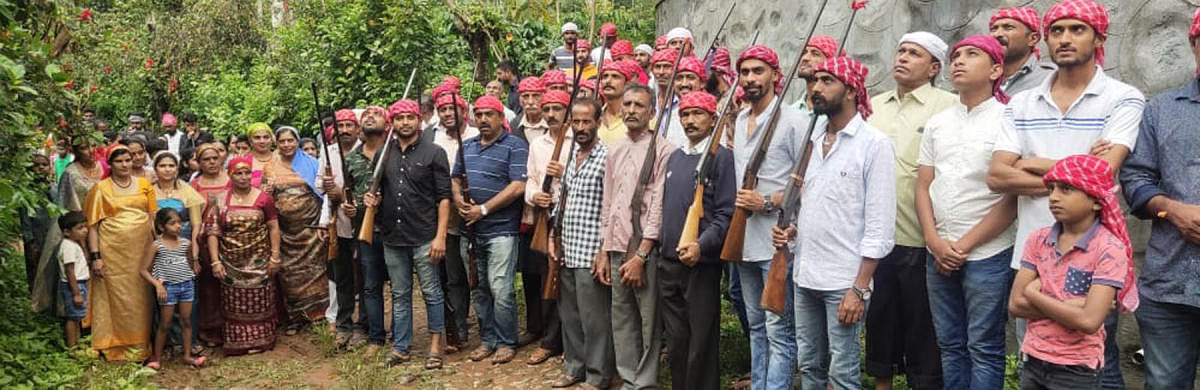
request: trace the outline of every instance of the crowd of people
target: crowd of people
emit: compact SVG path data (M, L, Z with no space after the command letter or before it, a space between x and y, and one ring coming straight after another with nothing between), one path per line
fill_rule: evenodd
M301 138L295 127L253 123L240 135L220 141L200 129L196 115L162 115L160 131L150 131L142 113L128 116L129 130L114 132L103 119L88 118L109 144L96 145L83 136L59 143L57 157L40 156L33 167L46 182L48 199L69 211L54 224L42 209L23 216L27 262L35 299L65 317L69 345L90 327L93 348L109 360L140 359L159 369L169 343L193 366L203 366L206 348L220 347L226 356L271 350L278 337L328 320L340 350L373 353L387 347L389 366L413 360L413 287L420 287L430 340L423 367L438 370L447 354L467 353L469 360L508 364L521 346L533 345L526 364L536 365L562 354L563 369L553 388L656 388L661 362L667 362L674 389L718 389L721 298L729 299L751 350L749 373L734 386L761 389L791 389L797 371L804 390L860 388L863 371L883 390L902 374L911 388L996 389L1005 387L1005 323L1016 318L1023 389L1123 388L1116 338L1118 311L1134 312L1140 327L1148 389L1191 388L1200 352L1200 180L1195 151L1200 149L1200 76L1148 100L1136 89L1105 74L1103 67L1109 17L1104 7L1090 0L1066 0L1040 13L1029 7L997 9L985 34L948 44L933 33L915 31L899 39L891 69L896 88L871 97L864 86L869 68L841 53L838 41L825 35L807 38L796 75L787 74L773 48L754 44L734 58L724 47L696 54L690 30L675 27L651 45L633 45L606 22L594 48L571 22L561 26L563 45L552 50L545 74L521 77L514 63L500 62L482 97L468 105L453 75L419 99L335 112L321 141ZM1119 194L1135 216L1153 221L1144 262L1136 276ZM791 76L805 81L803 97L783 105L783 85ZM1199 9L1186 36L1200 64ZM470 352L468 315L473 304L480 342ZM525 328L518 327L517 273L523 287ZM384 283L390 283L391 325L385 328ZM953 92L934 86L943 77Z

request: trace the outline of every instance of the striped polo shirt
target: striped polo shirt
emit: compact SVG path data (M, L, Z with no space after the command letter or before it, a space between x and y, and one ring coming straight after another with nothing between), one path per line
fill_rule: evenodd
M1005 120L1010 121L1012 126L1003 126L997 137L993 151L1005 151L1015 153L1024 158L1038 157L1056 160L1072 155L1089 153L1091 146L1101 138L1133 150L1137 140L1139 125L1145 105L1144 95L1134 87L1108 77L1098 65L1096 72L1081 96L1063 114L1055 104L1050 89L1058 73L1048 76L1037 88L1021 92L1013 96L1004 114ZM1048 207L1048 197L1023 196L1018 196L1018 209L1016 243L1025 243L1031 233L1056 222ZM1020 266L1023 247L1019 245L1014 250L1011 267L1015 269Z
M463 154L469 188L468 194L475 204L482 204L498 194L511 183L517 181L522 182L526 180L526 162L528 158L528 148L526 143L515 136L505 132L489 145L483 146L480 135L463 141ZM488 214L473 225L473 231L480 239L519 234L521 213L523 202L518 198L506 206L495 210L489 209ZM457 178L463 177L463 164L455 164L452 177Z

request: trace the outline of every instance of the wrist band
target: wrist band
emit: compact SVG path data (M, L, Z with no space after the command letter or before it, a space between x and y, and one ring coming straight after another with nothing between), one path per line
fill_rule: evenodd
M89 255L89 259L94 261L97 260L101 259L101 255L99 251L91 251Z

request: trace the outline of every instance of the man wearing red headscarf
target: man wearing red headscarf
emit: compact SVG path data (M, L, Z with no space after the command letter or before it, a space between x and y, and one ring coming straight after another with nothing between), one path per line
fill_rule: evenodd
M349 203L353 207L353 199L349 202L345 199L346 192L344 190L346 182L343 169L342 151L352 150L359 141L360 125L354 111L349 109L336 110L334 117L339 136L335 141L330 133L326 139L334 142L325 146L329 164L327 168L326 159L318 159L319 193L328 195L324 199L320 214L319 226L327 226L332 219L336 219L336 232L338 243L338 256L330 263L330 292L331 306L335 311L336 332L335 342L339 348L353 349L367 342L367 321L365 308L360 311L360 323L355 324L353 317L356 301L355 297L362 293L361 288L357 289L355 280L362 280L361 270L357 270L355 253L358 246L355 234L357 229L351 217L329 204L338 205ZM334 215L329 214L332 208Z
M587 40L581 39L577 41L576 52L576 62L575 67L581 69L579 72L583 79L595 77L597 73L597 67L592 61L591 57L588 53L591 46ZM565 82L568 86L572 84L575 77L576 71L572 67L565 71Z
M602 62L600 57L601 45L605 47L604 51L605 51L603 63L607 63L614 58L611 51L612 46L618 41L618 31L616 25L610 22L605 22L600 28L600 38L602 42L590 52L591 63L596 64L601 64Z
M1182 86L1154 96L1148 103L1142 119L1137 144L1120 173L1120 184L1131 213L1139 218L1154 220L1139 279L1140 305L1135 314L1140 329L1142 345L1145 349L1146 389L1179 389L1193 387L1195 369L1200 362L1195 346L1200 337L1200 295L1192 293L1200 281L1194 274L1196 259L1200 259L1200 190L1200 171L1196 165L1195 153L1179 152L1200 150L1200 126L1196 126L1195 118L1200 118L1200 7L1193 14L1187 36L1197 67L1196 77L1190 79Z
M627 65L632 64L635 68L637 63L624 61L614 61L606 64L600 73L598 94L602 96L605 103L597 135L604 144L611 145L624 137L627 131L624 121L621 115L622 97L626 86L635 82L634 75L636 71Z
M525 77L518 86L518 91L522 107L522 114L510 122L510 126L517 137L527 142L545 133L548 127L542 114L541 101L546 91L545 87L540 79L536 77Z
M989 187L995 191L1018 195L1017 243L1024 243L1033 231L1052 224L1054 220L1048 209L1047 190L1041 179L1057 160L1071 155L1092 154L1106 160L1116 173L1136 143L1145 104L1144 96L1135 88L1106 75L1102 67L1109 18L1107 10L1101 5L1089 0L1067 0L1046 10L1042 25L1049 55L1059 69L1036 87L1012 96L1007 114L1009 125L997 138L989 172ZM1116 343L1117 316L1115 310L1104 324L1110 337L1106 340L1105 365L1101 375L1104 388L1122 385L1118 347ZM1017 246L1011 264L1014 269L1019 268L1024 248ZM1018 339L1023 338L1024 321L1018 321Z
M539 105L549 130L532 137L529 147L522 219L520 267L523 286L531 286L523 291L526 309L526 329L531 342L536 341L538 345L525 363L536 366L563 352L562 330L556 301L543 299L542 290L548 271L547 256L529 249L533 238L536 209L541 208L542 212L550 213L558 195L559 183L554 179L562 176L564 166L570 160L568 148L573 135L563 122L570 96L564 92L554 91L542 95ZM561 149L557 160L553 159L556 143L561 139ZM550 193L543 192L543 182L550 180Z
M796 364L796 339L791 312L792 290L787 286L785 314L779 315L763 309L760 303L771 259L776 251L770 239L771 228L778 220L779 203L795 162L800 159L803 133L808 125L808 117L790 106L782 105L778 124L771 138L765 137L774 102L779 96L783 74L775 51L764 45L750 46L740 54L735 67L742 75L739 80L740 88L745 91L748 106L737 114L733 127L733 152L738 182L744 182L748 165L762 142L768 143L762 165L757 173L757 187L738 189L734 204L748 213L742 258L735 262L750 329L751 369L751 387L755 389L791 388Z
M1036 10L1030 7L1000 8L989 20L990 35L997 39L1006 49L1005 56L1005 70L1002 87L1009 96L1014 95L1019 92L1034 88L1055 70L1054 64L1039 61L1041 56L1037 46L1043 38L1040 18Z
M631 60L637 60L634 55L633 46L631 42L627 40L617 40L612 46L610 52L614 61Z
M708 153L717 117L717 98L706 92L697 90L682 95L678 105L678 115L686 134L684 144L667 158L663 198L661 246L662 259L659 264L659 274L664 335L671 356L670 365L673 381L673 389L716 389L720 388L718 344L721 288L722 264L719 254L733 209L733 201L737 188L732 152L720 146L715 155L701 156ZM680 243L680 237L695 195L697 166L702 158L711 166L705 177L707 183L703 188L703 212L697 239ZM703 63L699 71L703 74Z
M683 96L691 92L703 90L704 82L706 78L705 65L701 60L694 57L685 57L679 61L679 65L675 77L674 95L669 98L671 103L667 106L668 112L663 118L669 118L669 122L663 137L675 145L687 145L688 138L680 119L680 101Z
M671 97L665 96L668 92L668 85L673 71L672 67L675 65L678 52L673 50L661 50L655 52L651 59L650 67L654 82L653 88L656 93L656 100L663 101Z
M541 75L540 79L544 87L547 91L552 90L556 90L566 92L569 90L569 86L565 73L557 70L548 70Z
M1015 196L993 193L986 186L987 165L991 158L991 145L1005 123L1003 116L1008 97L999 87L1003 81L1004 47L991 35L974 35L959 42L951 48L948 69L951 83L957 91L959 102L950 108L932 116L924 126L917 163L916 212L930 256L925 261L929 303L941 360L944 389L1001 388L1004 382L1007 290L1012 274L1008 266L1014 241Z
M871 280L879 260L892 251L895 226L896 163L891 139L863 119L872 113L864 84L868 68L852 59L840 55L814 68L815 85L811 98L814 112L825 117L824 125L818 124L808 142L812 145L801 204L793 226L783 229L772 227L774 244L792 246L794 256L791 288L795 289L794 299L796 327L799 349L797 358L805 387L822 389L829 385L838 389L859 388L861 384L859 332L868 302L872 299ZM829 363L825 364L826 349L831 353Z
M811 81L813 70L818 65L835 56L835 53L838 49L838 43L834 38L823 35L814 35L807 42L796 77ZM806 94L793 103L793 107L800 109L807 110L808 106L807 97L815 83L810 82L806 82Z

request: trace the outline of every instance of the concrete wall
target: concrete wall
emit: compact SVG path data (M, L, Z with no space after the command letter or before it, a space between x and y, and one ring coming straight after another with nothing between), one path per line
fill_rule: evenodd
M1109 10L1111 19L1106 49L1106 73L1136 87L1149 96L1180 85L1193 77L1195 65L1186 36L1192 15L1200 0L1100 0ZM873 0L854 17L847 52L871 68L867 85L873 95L894 87L889 69L898 38L908 31L925 30L940 36L950 44L969 35L986 33L988 20L995 9L1014 6L1031 6L1043 12L1058 1L1052 0ZM734 57L748 45L756 29L760 31L759 43L770 45L780 53L782 66L791 67L803 39L822 0L741 0L728 22L721 46L729 47ZM659 35L676 26L690 27L696 39L697 52L706 50L733 0L660 0L656 10ZM850 18L849 0L830 0L815 32L841 39ZM1149 233L1148 224L1129 217L1129 230L1136 249L1143 250ZM793 88L790 98L794 99L802 88ZM949 85L943 79L937 84L945 89ZM1042 52L1048 51L1042 42Z

